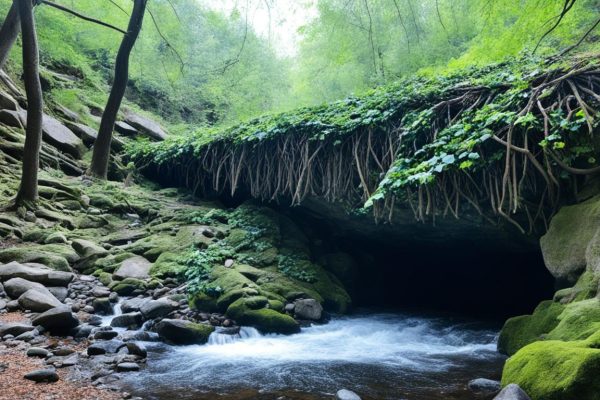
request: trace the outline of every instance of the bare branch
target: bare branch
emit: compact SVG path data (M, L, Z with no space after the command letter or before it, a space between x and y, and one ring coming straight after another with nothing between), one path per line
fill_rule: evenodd
M52 2L47 0L41 0L41 3L45 4L49 6L68 13L84 20L115 30L123 34L127 34L127 32L113 25L107 23L81 14L75 11L63 6Z

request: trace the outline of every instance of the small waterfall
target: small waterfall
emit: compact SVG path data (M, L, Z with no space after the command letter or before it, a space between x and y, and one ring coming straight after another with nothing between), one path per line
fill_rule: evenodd
M225 345L233 343L244 339L261 337L262 336L258 330L254 328L250 327L241 327L238 333L234 334L228 333L224 333L218 330L211 334L208 341L208 345Z
M101 326L111 326L111 323L113 319L117 316L122 315L122 310L121 306L123 301L128 300L126 299L120 298L118 302L113 306L113 313L109 315L103 316L102 317L102 321Z

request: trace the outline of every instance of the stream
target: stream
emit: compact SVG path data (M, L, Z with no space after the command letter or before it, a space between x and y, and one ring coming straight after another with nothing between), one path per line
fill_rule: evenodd
M122 383L127 391L146 399L167 400L176 398L187 400L222 399L332 399L332 394L342 388L353 390L365 400L385 399L406 400L456 400L487 399L474 396L466 387L467 381L480 377L499 379L504 358L496 352L497 331L480 323L445 317L435 317L412 314L363 312L351 316L335 317L327 324L303 328L301 333L289 336L275 335L262 335L254 329L246 327L236 336L213 333L207 346L171 346L160 343L146 343L149 353L147 367L138 373L122 374Z

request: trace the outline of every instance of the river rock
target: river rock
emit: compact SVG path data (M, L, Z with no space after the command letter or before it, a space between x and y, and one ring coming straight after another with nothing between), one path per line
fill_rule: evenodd
M128 278L143 279L149 279L149 273L152 263L145 258L141 256L134 256L123 261L121 265L113 275L114 279L121 280Z
M501 389L501 383L498 381L482 378L471 380L468 384L468 388L475 393L479 393L494 394L498 393Z
M19 335L26 332L32 331L35 327L31 325L28 325L20 323L8 323L4 324L0 324L0 338L6 335L18 336Z
M113 318L111 322L111 327L120 327L137 329L142 326L143 320L143 315L139 312L128 313L119 315Z
M118 336L118 332L111 330L101 330L94 333L93 338L96 340L111 340L117 337Z
M44 312L53 308L61 306L62 304L58 299L48 292L49 293L45 293L41 292L36 289L29 289L18 298L19 305L25 310L30 310L34 312Z
M116 368L117 372L130 372L139 371L140 368L138 364L131 362L122 362L124 363L119 363Z
M48 294L52 293L42 284L36 282L32 282L21 278L12 278L4 283L5 290L9 297L16 299L29 290L33 289Z
M125 118L125 122L138 130L148 136L156 140L161 141L165 140L167 138L167 134L160 125L156 122L140 115L132 112L128 112Z
M5 300L0 299L0 311L4 310L5 309L7 304Z
M108 297L105 297L101 298L97 298L93 300L92 305L96 313L103 315L111 315L113 312L113 307Z
M36 347L32 347L27 350L26 356L31 357L47 358L51 353L47 350L42 348Z
M508 384L493 400L532 400L518 385L514 384Z
M320 320L322 316L323 308L319 302L313 299L302 299L294 301L294 311L296 318L300 319L313 320Z
M37 282L47 286L61 286L66 287L73 280L74 274L69 272L57 271L44 267L34 267L21 264L17 262L11 262L0 266L0 281L3 282L13 278L21 278L33 282Z
M44 114L42 127L43 135L45 141L58 149L66 153L71 155L79 160L85 151L85 147L82 141L68 128L56 119Z
M39 370L28 373L23 378L30 380L37 382L56 382L60 379L56 371L52 370L44 369L46 370Z
M340 389L336 394L336 400L361 400L361 398L355 393L349 390L345 389Z
M125 300L121 304L121 309L123 313L128 313L133 312L140 311L140 308L144 303L149 301L148 299L142 298L133 298Z
M92 356L96 355L111 354L117 353L119 349L123 346L124 342L117 340L110 340L104 341L94 343L88 347L87 352L88 355Z
M79 325L79 321L73 314L69 306L63 305L49 310L39 315L32 319L32 324L36 326L39 325L53 333L64 333L68 332Z
M81 257L86 258L94 256L103 256L109 253L108 251L102 247L90 241L82 239L74 239L71 244L73 248Z
M162 300L154 300L148 301L142 304L140 308L140 311L146 319L152 319L164 317L168 315L171 312L175 310L175 306L171 301L160 299Z
M155 326L155 329L161 338L177 344L205 344L208 340L210 334L214 331L214 327L204 324L199 324L186 320L164 319Z
M61 302L64 302L68 296L68 289L64 287L47 287L47 290L55 297Z
M126 347L129 354L141 357L142 358L146 358L147 356L147 350L145 346L143 344L134 342L128 342L126 343L125 343L124 347Z

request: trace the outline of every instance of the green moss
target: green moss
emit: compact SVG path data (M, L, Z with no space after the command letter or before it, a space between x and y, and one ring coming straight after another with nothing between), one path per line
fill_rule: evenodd
M147 284L143 281L138 279L132 278L127 278L121 281L114 281L110 284L109 288L113 291L120 295L125 296L131 295L135 290L141 290L143 291L147 289Z
M187 267L182 260L181 254L170 252L165 252L160 254L160 255L154 263L150 270L151 275L163 278L166 277L178 277L182 275L185 271Z
M515 353L523 347L535 341L542 339L543 335L547 334L555 328L559 323L558 316L564 311L564 306L551 301L545 301L539 304L532 315L525 315L512 318L506 321L499 336L498 345L498 351L504 354L511 355Z
M29 246L17 247L0 250L0 263L7 263L13 261L24 263L33 262L43 264L50 268L61 271L70 271L69 261L67 260L66 256L70 257L73 262L77 259L77 255L72 259L72 253L64 252L58 249L62 246L50 245L40 246L36 245L34 246Z
M268 308L253 309L262 304L267 306L268 302L265 297L252 297L250 298L242 298L237 300L228 307L226 314L228 317L233 319L240 324L253 326L265 333L276 333L289 334L299 332L300 328L298 324L293 318L289 316Z
M217 299L203 292L199 292L190 297L190 307L191 307L199 311L208 312L215 312L220 311L217 305Z
M128 252L123 252L116 254L111 254L105 257L95 260L93 266L94 270L100 269L101 270L112 274L119 267L123 261L135 256L135 254Z
M589 337L596 332L600 330L600 299L595 298L569 304L565 307L563 312L558 317L559 323L547 336L548 339L570 341L584 339Z
M590 299L596 296L598 289L598 279L591 271L585 271L580 277L577 282L573 287L560 290L555 293L554 300L563 304Z
M516 383L526 391L532 399L539 400L597 400L600 392L600 350L586 347L586 342L543 341L528 345L507 360L503 371L502 384Z
M92 274L97 277L102 284L107 287L111 285L113 281L112 278L112 274L110 273L105 272L101 270L97 270Z

